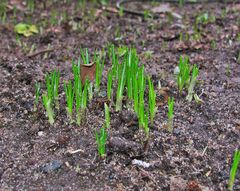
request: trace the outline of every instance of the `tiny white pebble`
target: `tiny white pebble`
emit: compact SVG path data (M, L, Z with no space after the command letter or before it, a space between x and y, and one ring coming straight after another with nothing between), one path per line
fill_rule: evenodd
M43 131L39 131L38 134L38 136L43 136L44 134L44 132Z

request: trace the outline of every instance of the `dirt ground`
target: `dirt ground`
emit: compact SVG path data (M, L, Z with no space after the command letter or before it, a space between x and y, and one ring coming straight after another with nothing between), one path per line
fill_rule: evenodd
M170 6L175 16L161 13L158 18L149 18L126 13L120 15L115 7L116 1L111 1L105 10L100 4L88 2L85 6L77 8L76 2L69 3L61 1L63 3L49 3L45 9L40 2L32 13L26 10L26 6L18 3L16 13L10 5L8 9L6 23L0 25L0 157L0 190L137 190L186 190L191 191L206 190L227 190L228 179L234 151L240 148L240 12L240 3L232 3L188 4L181 7L171 4ZM120 112L116 112L111 107L111 134L108 138L106 159L102 160L98 158L95 136L95 129L104 122L104 109L103 104L107 97L94 95L94 99L88 105L86 124L79 126L69 123L65 109L66 105L63 87L63 81L71 78L71 61L78 58L80 48L88 48L91 54L96 50L101 50L109 43L113 43L117 47L123 45L136 48L140 58L140 62L145 65L147 74L151 75L156 89L159 79L163 88L157 91L158 107L154 125L150 127L150 140L148 153L142 153L142 132L135 121L133 112L125 108ZM55 68L59 69L61 74L60 97L60 110L57 114L54 126L49 124L41 103L37 112L33 112L34 94L34 81L44 82L44 75ZM189 55L191 64L197 64L200 72L196 92L204 102L199 104L193 101L189 104L185 99L185 95L179 96L174 76L174 69L178 64L180 55ZM19 22L29 22L37 25L40 30L38 34L28 37L17 37L12 27ZM167 103L163 101L166 94L175 97L174 124L173 133L169 133L165 127L167 119ZM201 33L199 38L192 38L194 34L193 28L196 18L206 12L213 18L210 22L197 24ZM106 89L107 70L111 65L110 61L106 59L101 90ZM66 18L61 23L59 14L55 22L52 18L54 13L66 13ZM240 190L240 174L238 170L235 183L235 190ZM149 167L133 164L136 159L148 163ZM125 5L132 9L139 7L135 5ZM40 52L48 48L52 49L48 52ZM185 34L189 34L189 39L185 39ZM155 3L150 6L160 6ZM35 49L30 51L34 44Z

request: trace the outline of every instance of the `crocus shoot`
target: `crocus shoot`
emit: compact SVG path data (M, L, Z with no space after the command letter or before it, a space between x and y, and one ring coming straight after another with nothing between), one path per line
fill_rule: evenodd
M116 111L121 111L122 109L122 105L123 93L126 80L126 76L125 73L126 69L126 65L124 62L121 66L121 70L119 72L118 77L119 75L118 80L118 85L116 99Z
M73 122L72 113L73 113L74 97L74 87L73 89L72 84L70 80L68 83L64 82L64 88L66 96L66 101L67 105L66 109L67 109L68 116L71 122Z
M186 98L188 101L189 102L191 102L193 98L195 84L196 84L197 79L199 71L198 67L195 65L194 65L192 70L192 74L190 82L188 89L188 94Z
M150 139L149 138L149 128L148 124L149 120L148 121L149 116L149 112L147 110L146 113L144 115L144 121L143 126L144 132L146 136L146 140Z
M80 50L81 54L81 58L83 62L84 65L89 65L90 64L89 59L88 49L86 47L85 49L85 53L82 49Z
M108 73L107 80L107 97L109 101L111 101L112 89L112 82L113 80L112 71L111 69Z
M174 111L174 97L170 98L168 98L168 128L169 132L172 132L173 130L173 125Z
M106 127L101 127L99 132L96 131L95 134L97 146L99 156L101 157L99 158L103 158L101 159L105 158L106 154L106 149L105 149L107 138L107 132L105 128Z
M156 113L157 108L156 107L156 92L155 92L153 83L150 78L149 76L148 78L149 92L148 97L149 95L148 99L149 97L148 102L149 107L150 119L151 125L153 125L154 118Z
M52 103L50 104L55 104L56 107L59 111L58 95L58 88L60 76L60 72L55 70L51 73L46 75L46 82L47 90L47 94Z
M35 82L35 94L34 107L33 111L36 112L37 111L37 107L39 102L40 92L41 84L37 82Z
M233 191L234 182L235 180L236 174L240 160L240 151L238 150L236 150L234 154L233 162L230 172L230 177L229 181L228 186L229 191Z
M110 128L110 114L108 105L105 103L104 102L105 114L105 120L106 128Z
M187 86L189 82L190 76L190 68L188 62L189 62L189 58L187 56L183 58L182 57L181 55L180 59L179 64L178 68L179 66L179 71L177 77L177 82L179 90L179 93L182 94L182 92L183 88Z
M50 124L52 125L54 122L54 114L53 110L51 106L52 100L51 102L51 98L50 98L45 94L43 94L42 98L44 107L45 107L49 121Z

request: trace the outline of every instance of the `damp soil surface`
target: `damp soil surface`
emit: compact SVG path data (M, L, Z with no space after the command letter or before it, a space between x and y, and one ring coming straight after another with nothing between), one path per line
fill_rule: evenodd
M153 18L146 13L142 16L118 12L113 1L104 8L99 4L89 2L78 8L77 2L47 3L45 8L41 2L37 4L32 14L21 1L9 1L6 23L0 25L0 152L0 190L173 190L227 190L228 179L234 151L240 147L240 3L223 4L219 3L185 5L181 7L173 5L162 7L156 3L150 5L162 11L171 9L172 14L159 12L158 18ZM85 121L81 126L69 123L65 109L66 105L63 84L65 80L72 79L71 68L72 59L78 59L80 48L88 48L92 56L94 51L103 49L109 43L113 43L116 47L124 45L136 48L140 58L140 63L145 65L146 73L152 77L157 93L157 111L154 124L150 126L150 138L148 150L144 152L144 135L137 122L135 114L124 103L122 112L115 112L113 102L111 106L111 126L106 147L106 158L102 160L98 157L94 131L104 124L104 104L106 100L106 85L107 71L111 66L111 60L106 59L100 93L94 96L88 107ZM44 74L56 68L61 72L59 92L60 110L55 112L55 123L50 125L40 100L37 112L33 112L34 96L34 81L44 82ZM174 71L181 55L189 55L191 64L199 66L199 76L195 91L203 101L199 103L186 101L186 91L179 95L175 80ZM29 37L16 36L13 25L20 22L36 24L39 29L39 33ZM167 130L167 97L175 97L173 132ZM194 29L196 18L208 12L208 18L206 22L199 19L197 35ZM235 190L240 190L240 174L238 171L235 183ZM135 5L125 5L130 9L139 7ZM40 93L45 91L44 84ZM159 80L162 86L158 90Z

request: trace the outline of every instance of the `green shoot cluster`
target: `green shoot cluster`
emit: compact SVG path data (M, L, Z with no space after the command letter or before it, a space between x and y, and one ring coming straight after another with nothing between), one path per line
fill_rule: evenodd
M196 84L199 71L198 67L195 65L194 65L192 70L192 74L190 82L188 89L188 94L186 98L189 102L191 102L193 97L195 84Z
M76 65L73 61L72 64L72 69L74 76L74 85L73 89L75 97L75 102L76 118L76 122L79 126L81 123L83 118L86 111L87 105L88 96L88 92L90 84L89 80L87 79L85 82L84 89L83 87L80 76L80 59L79 57L78 62Z
M85 48L85 51L81 49L80 51L81 53L81 58L83 62L82 64L87 65L89 65L90 64L89 59L89 55L88 50L89 49Z
M115 48L112 44L109 49L109 56L112 61L112 67L108 74L107 92L108 96L108 100L111 100L111 95L112 89L113 79L115 79L117 87L116 98L116 103L115 107L116 111L122 111L122 102L125 91L126 93L127 101L129 109L133 109L138 117L139 127L143 129L145 133L147 140L149 136L149 125L148 127L149 119L150 114L150 121L152 125L153 123L156 111L156 93L154 89L154 86L150 78L145 77L144 66L139 66L139 59L135 49L130 49L126 47L121 47L115 52ZM148 78L148 86L149 90L148 94L149 96L148 103L148 107L145 106L145 100L146 82ZM119 60L122 60L121 64L120 65Z
M190 77L190 67L188 63L189 63L189 58L187 56L183 58L181 55L179 63L179 72L177 78L177 82L180 94L182 94L182 91L184 87L188 86L188 84Z
M228 186L229 191L233 191L234 182L235 180L236 174L240 160L240 151L238 150L236 150L234 154L234 156L232 166L230 172L230 177L229 181Z
M54 112L51 105L51 99L45 94L44 93L42 97L43 101L43 104L46 110L50 125L51 123L51 126L54 122Z
M35 0L27 0L26 4L27 2L27 7L32 13L34 11L35 5Z
M149 95L149 102L148 100L149 105L150 119L151 125L153 125L154 118L156 113L157 108L156 107L156 92L155 92L153 83L150 78L151 77L148 77Z
M146 77L144 65L139 65L139 58L135 49L129 48L124 46L117 49L111 44L108 48L108 55L112 63L112 67L108 70L107 79L107 96L109 104L104 103L105 121L104 125L98 133L96 130L96 140L99 156L104 159L106 153L105 149L108 131L111 125L110 120L110 107L113 105L116 111L121 111L123 107L123 99L127 101L126 108L135 111L138 118L138 124L145 134L146 138L146 143L148 143L150 130L149 127L149 123L153 125L157 109L156 104L156 94L153 83L149 76ZM105 61L105 57L96 54L95 51L93 61L96 65L95 83L90 82L87 78L83 86L81 79L81 64L86 65L90 64L88 49L81 49L80 57L77 62L73 61L72 66L73 80L65 81L64 84L64 88L65 94L67 115L71 123L74 122L79 125L83 122L86 112L88 102L93 98L94 94L100 92L101 82ZM51 73L46 75L46 87L47 91L43 94L42 98L44 107L45 107L50 124L54 124L54 111L55 107L59 110L58 95L58 90L60 73L55 70ZM38 101L40 89L36 88L35 94ZM148 99L144 99L147 94ZM73 115L75 111L77 115Z
M68 83L64 82L64 88L66 96L67 107L66 107L68 115L69 118L71 122L73 121L72 116L74 101L74 94L75 94L73 86L72 88L72 83L70 80Z
M193 97L195 84L196 84L199 71L198 67L195 64L192 69L191 71L189 63L189 57L185 56L184 59L181 55L178 68L179 70L177 73L177 83L179 91L179 92L181 95L184 88L188 89L188 94L186 98L189 102L191 102Z
M106 146L107 136L107 132L105 128L106 127L101 127L99 132L96 131L95 134L97 146L99 156L102 158L105 158L106 154Z
M42 97L43 101L43 104L46 110L47 114L47 115L49 119L50 124L53 124L54 122L54 113L53 109L54 105L59 111L58 94L58 88L60 76L60 72L55 70L51 73L46 75L45 80L46 80L47 92L48 93L44 93Z

